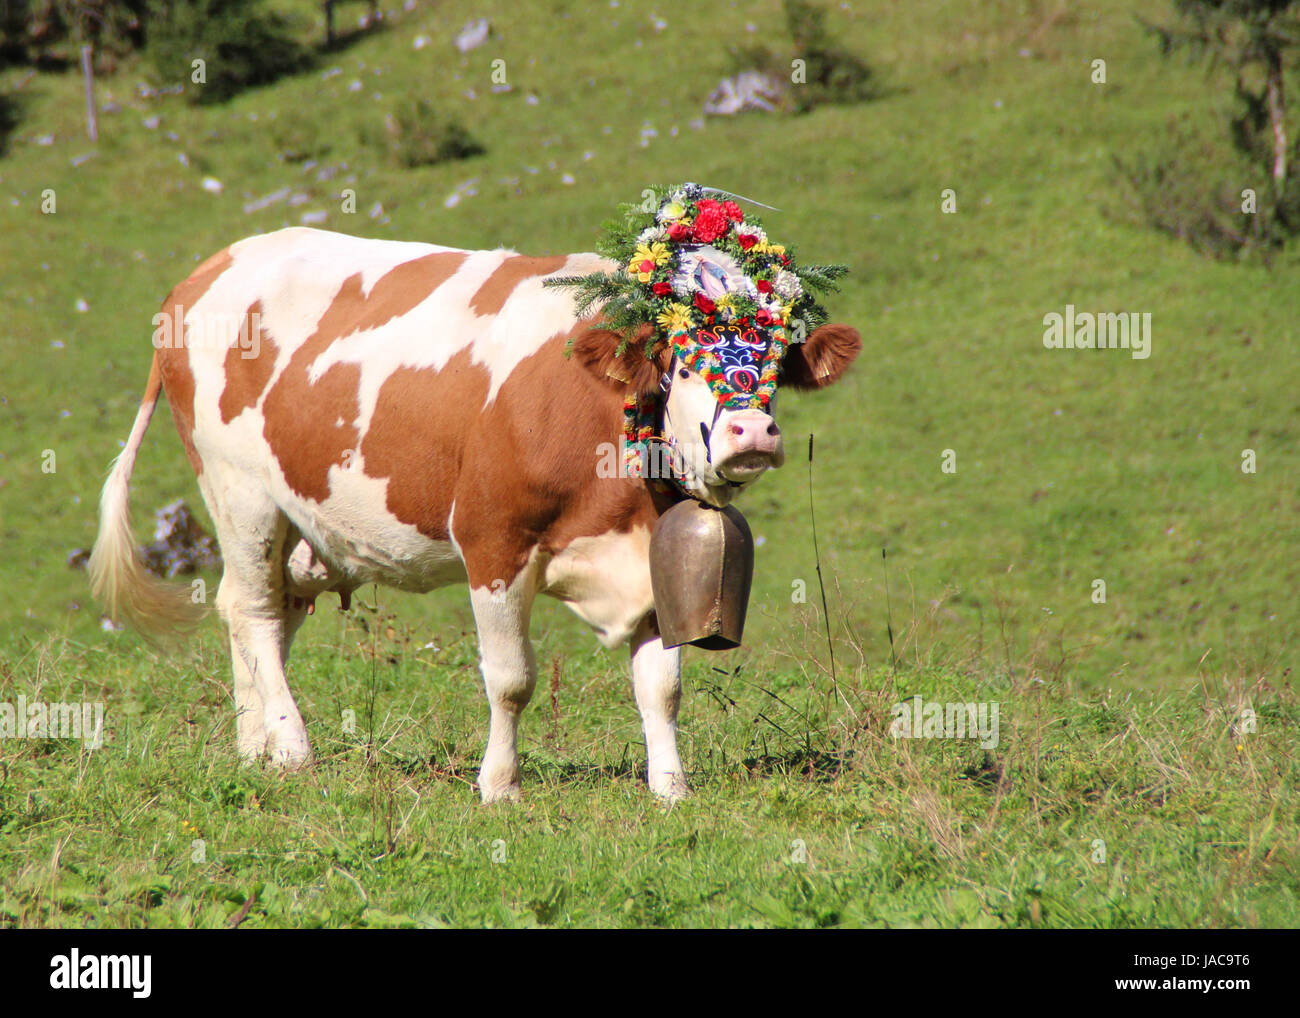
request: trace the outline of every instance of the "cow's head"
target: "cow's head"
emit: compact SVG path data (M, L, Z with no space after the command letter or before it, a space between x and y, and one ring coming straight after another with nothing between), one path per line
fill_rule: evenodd
M728 407L728 392L750 391L756 386L768 339L762 331L729 346L719 358L732 384L711 386L696 362L668 343L660 344L652 359L645 356L645 343L655 334L648 324L618 352L623 336L595 327L576 336L572 352L587 369L607 382L621 383L630 393L665 395L661 435L675 451L674 461L682 487L697 499L716 506L724 506L765 471L784 464L783 438L776 420L776 394L767 401L765 409ZM861 349L859 333L847 325L829 324L815 329L804 342L788 344L777 381L783 387L806 390L823 388L840 379Z

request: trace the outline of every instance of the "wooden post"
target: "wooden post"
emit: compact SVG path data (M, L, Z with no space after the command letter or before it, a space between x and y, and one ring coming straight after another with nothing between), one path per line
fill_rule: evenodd
M85 85L85 93L87 124L88 133L90 140L97 141L97 120L94 93L92 45L82 45L81 50L81 60Z

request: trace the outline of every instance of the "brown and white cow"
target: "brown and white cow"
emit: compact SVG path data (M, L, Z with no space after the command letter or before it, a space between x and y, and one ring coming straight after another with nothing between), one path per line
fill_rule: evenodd
M594 254L528 258L509 251L468 251L295 228L242 240L209 259L169 295L154 322L155 359L133 430L104 487L91 570L93 588L112 613L148 633L175 632L199 619L187 587L165 584L147 573L137 555L128 517L129 476L161 389L165 389L176 425L216 528L225 563L216 606L229 628L240 755L296 767L312 757L308 736L284 675L291 643L317 595L374 582L416 592L468 581L491 717L479 782L485 802L519 794L516 724L534 689L536 667L529 635L530 606L539 591L564 601L611 647L630 642L632 678L647 745L649 785L670 801L688 792L676 744L681 651L663 648L657 632L648 562L649 535L659 514L681 496L652 481L598 473L600 450L619 443L626 390L649 390L671 371L664 437L678 442L686 463L685 487L696 497L719 506L782 457L776 421L757 411L720 413L705 381L674 362L647 362L637 342L616 359L618 336L576 316L570 292L542 286L545 278L617 269ZM783 382L797 388L820 388L838 379L861 348L854 329L824 325L786 355Z

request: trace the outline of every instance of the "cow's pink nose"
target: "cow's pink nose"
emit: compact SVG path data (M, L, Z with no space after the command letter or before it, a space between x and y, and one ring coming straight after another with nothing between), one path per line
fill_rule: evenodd
M780 438L780 430L774 419L765 414L758 413L752 416L739 415L728 422L727 430L734 443L737 452L754 451L768 453L773 453L777 450Z

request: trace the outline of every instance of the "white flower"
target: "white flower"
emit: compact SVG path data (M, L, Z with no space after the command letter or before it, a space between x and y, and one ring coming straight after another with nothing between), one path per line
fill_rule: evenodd
M658 226L651 226L643 230L637 237L637 244L641 244L648 245L652 243L666 240L667 236L666 230L662 227Z
M801 282L796 274L787 270L782 269L777 271L773 284L773 292L788 301L795 301L803 295L803 290Z
M766 242L767 236L765 232L761 227L742 222L735 224L734 228L737 236L753 237L757 243L761 244Z

